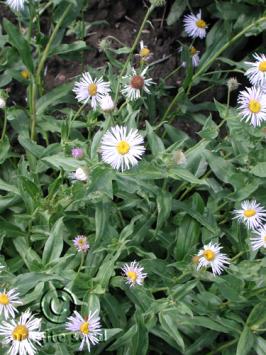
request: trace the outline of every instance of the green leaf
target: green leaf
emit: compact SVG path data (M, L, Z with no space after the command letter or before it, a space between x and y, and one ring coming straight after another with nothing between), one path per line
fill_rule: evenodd
M151 125L147 122L149 121L145 121L146 123L147 136L149 145L153 155L156 157L158 154L159 153L164 151L165 149L164 145L161 139L155 134L153 129Z
M238 342L236 351L236 355L246 355L250 354L250 350L252 349L254 342L254 336L247 325L245 325Z
M177 328L178 324L177 320L176 320L175 316L170 313L166 313L160 312L159 315L159 320L162 327L164 331L172 337L175 341L178 346L184 351L185 345L182 337Z
M43 263L46 264L59 258L63 249L63 243L64 243L63 239L66 234L66 229L63 222L63 217L59 218L61 219L58 219L52 228L49 236L45 244L43 252L42 259Z
M49 52L49 56L57 55L60 54L64 54L72 52L79 51L87 49L87 47L86 42L80 40L69 44L62 44L58 46L54 47L53 46Z
M257 164L251 169L251 173L256 176L264 178L266 177L266 162L262 162Z
M178 20L185 10L186 8L186 2L182 0L175 0L170 10L170 12L166 20L167 21L167 25L169 26L173 24Z
M32 58L31 49L28 43L22 36L18 30L16 26L15 26L9 21L5 18L4 18L3 22L4 28L8 34L10 43L17 49L22 60L25 65L29 71L33 74L34 72L34 66Z
M47 163L56 169L59 170L63 169L64 170L67 172L76 170L77 168L81 166L81 163L73 158L67 157L65 156L62 153L56 154L49 157L45 157L40 160Z

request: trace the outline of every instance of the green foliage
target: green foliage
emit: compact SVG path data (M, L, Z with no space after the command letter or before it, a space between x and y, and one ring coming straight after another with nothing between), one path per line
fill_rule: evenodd
M0 30L0 85L7 100L7 107L1 110L0 163L2 167L0 174L0 264L6 267L0 273L2 289L16 288L24 304L17 307L20 312L28 308L42 316L43 296L51 292L56 299L63 288L74 298L76 310L85 315L90 311L98 311L103 329L103 340L91 350L93 354L127 354L134 355L157 354L253 354L264 355L266 347L265 334L266 325L265 306L266 283L265 279L266 267L265 248L254 252L249 245L253 233L233 219L233 210L238 209L242 201L255 199L266 207L266 184L265 126L255 128L242 121L235 105L236 91L227 96L226 80L237 73L238 81L244 80L245 62L251 54L237 61L250 36L254 36L258 51L263 50L262 39L266 21L263 0L203 1L190 1L194 14L202 7L209 26L206 39L199 46L202 53L199 67L193 68L189 50L191 43L182 33L178 39L184 48L179 58L180 76L175 69L167 78L181 79L178 87L162 78L159 83L150 86L151 95L143 95L137 101L125 100L120 90L125 74L129 73L142 31L137 33L135 47L130 47L114 37L103 39L99 45L107 60L107 64L97 70L83 61L91 49L87 43L90 29L109 25L107 21L86 22L84 17L93 5L83 0L54 0L50 2L29 1L16 19L3 18ZM88 103L78 106L72 91L74 82L79 79L73 77L51 89L47 89L46 72L53 60L74 62L95 77L109 81L117 107L113 112L92 111ZM101 160L101 139L106 131L116 124L138 129L144 138L145 154L137 166L123 172L113 169ZM64 323L56 324L43 315L42 330L57 335L63 334L64 342L46 340L38 350L38 354L73 354L78 351L80 341L72 341ZM218 241L231 259L230 265L221 276L214 276L210 269L198 268L195 258L201 246ZM186 1L167 1L166 12L154 6L164 5L164 1L151 1L144 25L159 14L166 19L164 31L175 25L177 34L181 32L183 16L189 12ZM137 259L147 274L143 286L129 287L121 271L123 265ZM87 252L78 252L72 240L79 235L87 236L90 247ZM80 167L89 175L87 181L75 181L75 172ZM74 147L83 148L84 156L78 160L70 154ZM17 97L12 92L12 84L21 89ZM147 63L141 61L137 70L141 71ZM39 20L45 15L47 29ZM155 60L149 69L158 64ZM26 77L20 74L27 69Z

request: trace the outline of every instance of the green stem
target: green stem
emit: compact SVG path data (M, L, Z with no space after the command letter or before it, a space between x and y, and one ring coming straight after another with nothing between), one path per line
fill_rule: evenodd
M165 80L169 79L169 78L178 72L181 67L182 69L182 64L179 66L166 76L164 79Z
M122 77L125 73L128 65L131 59L137 45L138 45L139 41L140 38L145 25L150 15L154 8L154 7L152 4L148 9L146 14L144 18L140 28L138 32L134 42L131 48L130 52L119 76L116 90L115 99L114 101L117 102L120 84Z
M73 4L69 4L65 10L62 16L55 27L44 50L43 54L40 61L36 71L36 81L38 85L39 87L41 83L41 74L43 70L46 60L49 54L50 49L53 42L61 25L68 13L72 5Z
M7 123L7 111L5 107L4 112L4 121L3 126L2 133L0 141L2 142L4 138L6 133Z
M31 98L30 106L31 110L31 139L34 140L35 140L36 136L36 106L37 88L36 84L33 77L33 81L31 85L31 95L30 100Z

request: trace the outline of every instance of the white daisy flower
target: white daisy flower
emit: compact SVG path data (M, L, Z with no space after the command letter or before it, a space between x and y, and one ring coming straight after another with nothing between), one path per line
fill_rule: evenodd
M192 67L197 67L199 65L200 59L199 55L200 51L197 50L194 46L190 46L189 48L189 52L191 56L192 63ZM186 62L182 62L183 67L186 67ZM184 47L180 47L179 52L182 52L183 48Z
M233 212L238 221L241 222L245 223L249 229L254 229L258 228L263 224L263 220L266 220L266 210L258 203L255 200L251 201L246 201L248 200L241 202L241 209L237 210L234 210Z
M147 62L152 58L153 54L147 46L145 46L143 41L140 41L140 50L138 55L143 62Z
M245 74L253 85L257 85L262 86L266 85L266 57L264 54L260 54L260 55L255 53L253 56L256 60L255 62L245 62L249 67L246 72Z
M198 252L198 256L199 258L198 263L197 270L201 269L202 267L206 267L206 268L210 266L212 269L213 275L220 275L225 268L227 268L225 264L229 264L229 259L226 254L221 253L219 250L223 248L217 243L212 243L211 241L208 245L204 245L202 249Z
M106 95L110 92L110 83L108 82L104 82L102 78L93 80L89 72L87 72L82 74L82 79L78 82L75 83L74 88L73 90L76 95L76 97L79 102L86 103L89 101L93 109L96 110L101 98Z
M75 172L71 173L70 174L69 176L71 180L76 180L86 182L88 181L89 175L86 169L82 167L78 167L80 168L77 168Z
M6 319L8 319L10 315L13 319L15 316L15 312L18 312L15 306L16 305L22 304L22 303L19 299L19 295L20 294L16 293L16 289L11 289L7 293L5 289L3 292L0 292L0 314L4 313L5 320Z
M103 112L107 113L113 111L115 107L114 101L113 101L111 96L109 95L105 95L107 96L103 96L100 100L100 107Z
M260 227L258 231L254 231L256 235L254 235L251 239L251 245L253 250L256 250L262 248L260 247L266 248L266 224L265 224L261 227Z
M117 170L121 169L123 171L131 168L129 166L134 166L138 164L138 159L141 159L141 157L145 151L145 149L143 145L144 141L143 137L139 134L137 129L131 129L127 133L127 127L119 126L118 125L109 129L104 135L101 142L101 151L102 159L105 163L110 164L113 168Z
M202 39L202 38L206 37L206 28L208 27L206 23L201 17L201 9L197 15L194 15L192 12L190 15L186 15L184 18L184 27L185 31L188 35L189 36L193 38L197 38L198 37Z
M14 11L20 11L24 9L24 6L26 1L24 0L6 0L7 5Z
M86 252L89 248L89 243L87 241L87 237L86 237L82 235L78 235L73 241L74 246L77 248L78 252Z
M147 277L147 273L143 273L144 268L140 266L140 265L138 262L134 261L129 264L125 264L122 268L123 275L127 278L126 284L127 282L130 286L131 287L138 285L142 285L145 277L146 278Z
M99 342L99 338L101 335L101 328L100 319L97 315L97 311L93 312L95 313L89 312L88 317L84 318L76 311L74 311L74 316L71 316L67 319L70 321L66 323L66 329L72 332L78 333L82 337L82 341L79 350L82 351L86 342L89 353L91 344L95 345Z
M250 122L255 127L260 126L262 122L266 120L266 97L259 88L252 87L250 88L246 88L246 90L240 92L238 99L239 109L240 113L242 116L241 120L245 120L245 122Z
M12 344L8 352L9 355L17 355L15 354L24 355L33 355L37 353L37 349L34 343L41 345L40 341L44 338L44 333L40 331L41 323L41 319L34 317L29 310L21 314L18 322L12 319L10 322L3 321L0 327L0 335L5 337L2 342L7 345Z
M147 93L150 94L150 90L147 88L152 84L154 84L151 79L145 79L145 77L148 67L146 67L139 76L133 67L131 75L124 77L125 81L126 79L126 85L125 83L124 87L121 92L124 95L130 100L135 100L141 97L141 90L143 90Z

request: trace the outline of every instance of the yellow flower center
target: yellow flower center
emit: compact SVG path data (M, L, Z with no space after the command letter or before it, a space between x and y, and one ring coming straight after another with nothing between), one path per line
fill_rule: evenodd
M249 210L246 210L243 212L244 216L248 218L252 217L256 215L256 210L252 209L247 209Z
M150 50L146 47L145 47L141 49L139 55L144 58L147 58L150 54Z
M197 52L196 48L193 46L190 48L190 52L192 56L196 54Z
M203 29L207 27L205 26L207 26L205 21L201 19L196 21L196 25L198 28L202 28Z
M117 150L119 154L124 155L128 153L130 149L130 145L125 141L121 140L123 141L120 141L117 145Z
M259 66L259 70L263 72L265 72L266 70L266 61L261 61L263 62L260 62Z
M214 260L216 255L215 254L212 250L208 249L206 250L204 250L203 255L207 261L212 261Z
M5 305L9 304L9 297L6 295L8 294L2 293L0 295L0 303L1 305Z
M17 325L12 332L12 336L14 340L18 341L22 341L28 338L29 333L27 327L24 325Z
M27 80L28 78L29 80L30 74L29 72L26 68L24 71L23 69L20 73L20 74L23 78Z
M250 100L249 104L249 108L251 112L256 113L260 112L261 108L261 104L256 100L252 99L253 100Z
M127 274L127 276L132 280L130 281L135 282L137 278L137 276L136 272L132 271L128 271Z
M266 243L266 234L264 237L264 243Z
M95 96L97 93L97 85L95 83L91 83L88 87L88 91L90 96Z
M80 329L81 333L85 334L85 335L89 334L89 323L87 322L85 322L80 325Z

